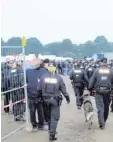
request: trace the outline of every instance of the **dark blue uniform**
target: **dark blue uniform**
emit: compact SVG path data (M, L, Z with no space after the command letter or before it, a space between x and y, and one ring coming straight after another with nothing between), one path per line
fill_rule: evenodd
M44 102L46 102L49 106L49 124L50 140L55 140L56 129L57 127L58 121L60 117L60 107L62 98L61 93L63 94L69 104L70 100L68 94L67 94L65 85L61 77L57 74L53 74L48 72L48 73L45 74L40 80L40 86L38 86L38 91L42 91L42 95Z
M89 66L86 71L87 73L88 78L90 79L93 74L95 69L93 68L95 67Z
M10 69L6 64L2 64L1 67L1 91L4 92L10 90L10 83L9 79L10 73ZM9 93L5 93L4 96L4 106L9 105L10 97L10 93L8 92ZM9 113L9 107L7 107L3 110L7 113Z
M39 97L38 97L37 90L37 86L39 85L40 79L43 75L43 74L47 72L47 70L43 68L39 68L35 69L30 69L26 71L28 72L26 72L28 87L27 85L28 98L29 102L30 116L31 123L34 129L35 128L38 126L40 128L42 128L44 123L44 117L43 104L42 99ZM36 122L36 114L35 116L36 111L36 109L38 113L38 117L39 123ZM38 99L37 101L37 97Z
M105 65L95 70L95 71L89 82L89 90L92 90L94 87L96 91L96 103L98 111L98 117L100 128L103 128L105 125L105 123L108 117L109 112L110 98L111 91L113 84L113 72L109 69L107 65Z
M25 111L25 105L23 101L21 100L25 99L24 88L19 89L20 86L21 88L24 84L24 76L23 69L20 67L15 67L17 68L12 68L10 71L9 82L10 80L10 90L15 89L15 90L10 92L10 96L12 99L12 103L14 103L13 108L13 112L15 120L18 121L23 120L23 116ZM18 102L19 101L21 102Z
M73 82L73 86L76 98L76 104L78 107L78 109L80 109L82 105L83 101L84 100L80 97L84 94L83 93L85 85L85 82L87 86L88 82L88 79L87 74L85 70L79 68L75 68L75 69L70 76L70 78Z

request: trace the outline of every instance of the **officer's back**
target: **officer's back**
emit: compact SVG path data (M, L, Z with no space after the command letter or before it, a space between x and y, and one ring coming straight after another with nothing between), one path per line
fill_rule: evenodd
M42 95L45 96L54 96L52 95L56 96L60 96L61 94L61 92L65 95L66 92L64 84L62 79L58 74L52 73L53 72L54 72L55 72L56 68L54 67L53 66L52 71L51 68L49 69L51 70L52 72L49 72L45 73L42 77L40 81L40 90L42 90Z
M93 65L89 65L89 66L86 71L87 73L88 78L90 78L93 74L95 69Z
M49 131L50 137L48 138L52 141L53 140L57 140L57 138L55 137L57 125L58 123L59 118L60 120L60 107L62 100L61 92L63 94L69 104L70 101L68 93L66 92L66 88L62 78L57 74L55 74L55 72L56 68L53 66L51 66L47 69L51 72L48 72L42 76L40 80L40 84L37 89L38 89L38 93L40 90L42 93L43 100L49 107Z
M109 68L107 65L108 64L103 64L98 68L96 69L92 77L89 82L89 88L92 88L93 85L95 89L96 88L97 89L99 87L106 87L111 88L113 84L113 71L110 69Z
M96 92L96 97L95 95L97 109L98 111L98 118L99 124L101 129L104 129L105 127L105 123L108 117L109 111L110 97L111 91L113 87L113 74L112 70L110 70L107 64L107 59L105 58L104 57L101 61L101 66L95 70L95 71L89 82L89 86L88 89L91 90L94 88L95 88Z
M77 69L76 67L70 76L70 79L73 80L73 84L74 83L76 87L83 87L84 86L84 82L88 83L88 78L85 70L81 69L79 64L78 66L77 64Z

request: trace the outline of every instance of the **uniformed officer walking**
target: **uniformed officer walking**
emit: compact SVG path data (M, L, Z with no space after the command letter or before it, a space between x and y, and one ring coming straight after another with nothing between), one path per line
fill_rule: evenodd
M80 68L80 64L77 64L76 67L70 76L71 81L72 79L73 88L75 93L76 99L76 104L79 110L80 108L81 110L82 102L83 104L83 99L80 97L83 95L84 87L88 85L88 79L86 71Z
M43 103L44 114L45 120L44 124L47 124L48 126L49 116L49 109L48 105L44 102ZM49 59L45 59L43 62L43 70L45 70L45 72L48 72L49 63L50 63Z
M55 74L55 72L56 68L54 66L51 71L50 69L51 72L46 73L40 80L40 86L38 86L38 92L42 91L42 95L44 102L48 104L49 108L49 132L50 136L49 139L50 141L55 140L57 140L57 138L55 137L57 125L60 117L60 106L62 101L62 97L61 93L63 94L67 101L68 104L70 101L70 99L68 93L67 94L66 89L63 79L57 74Z
M95 69L93 65L94 64L90 64L86 70L88 78L90 79L93 74Z
M108 68L107 64L107 60L108 59L104 58L101 60L101 64L100 68L96 69L94 73L89 82L89 87L87 88L91 91L94 88L96 91L96 104L98 112L98 118L99 124L101 129L104 129L105 127L105 123L108 117L109 111L110 100L110 96L113 85L113 72Z

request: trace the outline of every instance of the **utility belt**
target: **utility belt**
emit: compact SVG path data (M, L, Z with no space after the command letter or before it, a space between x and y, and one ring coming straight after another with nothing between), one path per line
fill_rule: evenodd
M43 99L41 94L37 94L39 93L37 91L33 91L32 94L31 99L33 99L35 103L39 103L43 102Z
M59 96L53 96L55 97L51 96L43 96L43 100L48 101L46 100L50 100L47 102L53 102L51 101L56 100L58 104L58 106L61 106L63 98L61 95Z
M101 87L97 87L96 92L103 95L104 94L110 94L111 90L111 88L110 87L106 87L100 86Z
M83 83L85 82L80 81L78 82L73 82L75 87L78 87L83 88L85 84Z

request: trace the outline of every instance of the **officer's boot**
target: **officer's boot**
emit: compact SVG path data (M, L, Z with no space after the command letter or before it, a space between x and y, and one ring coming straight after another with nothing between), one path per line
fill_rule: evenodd
M57 137L56 139L55 134L50 134L50 136L49 141L53 141L57 140Z

